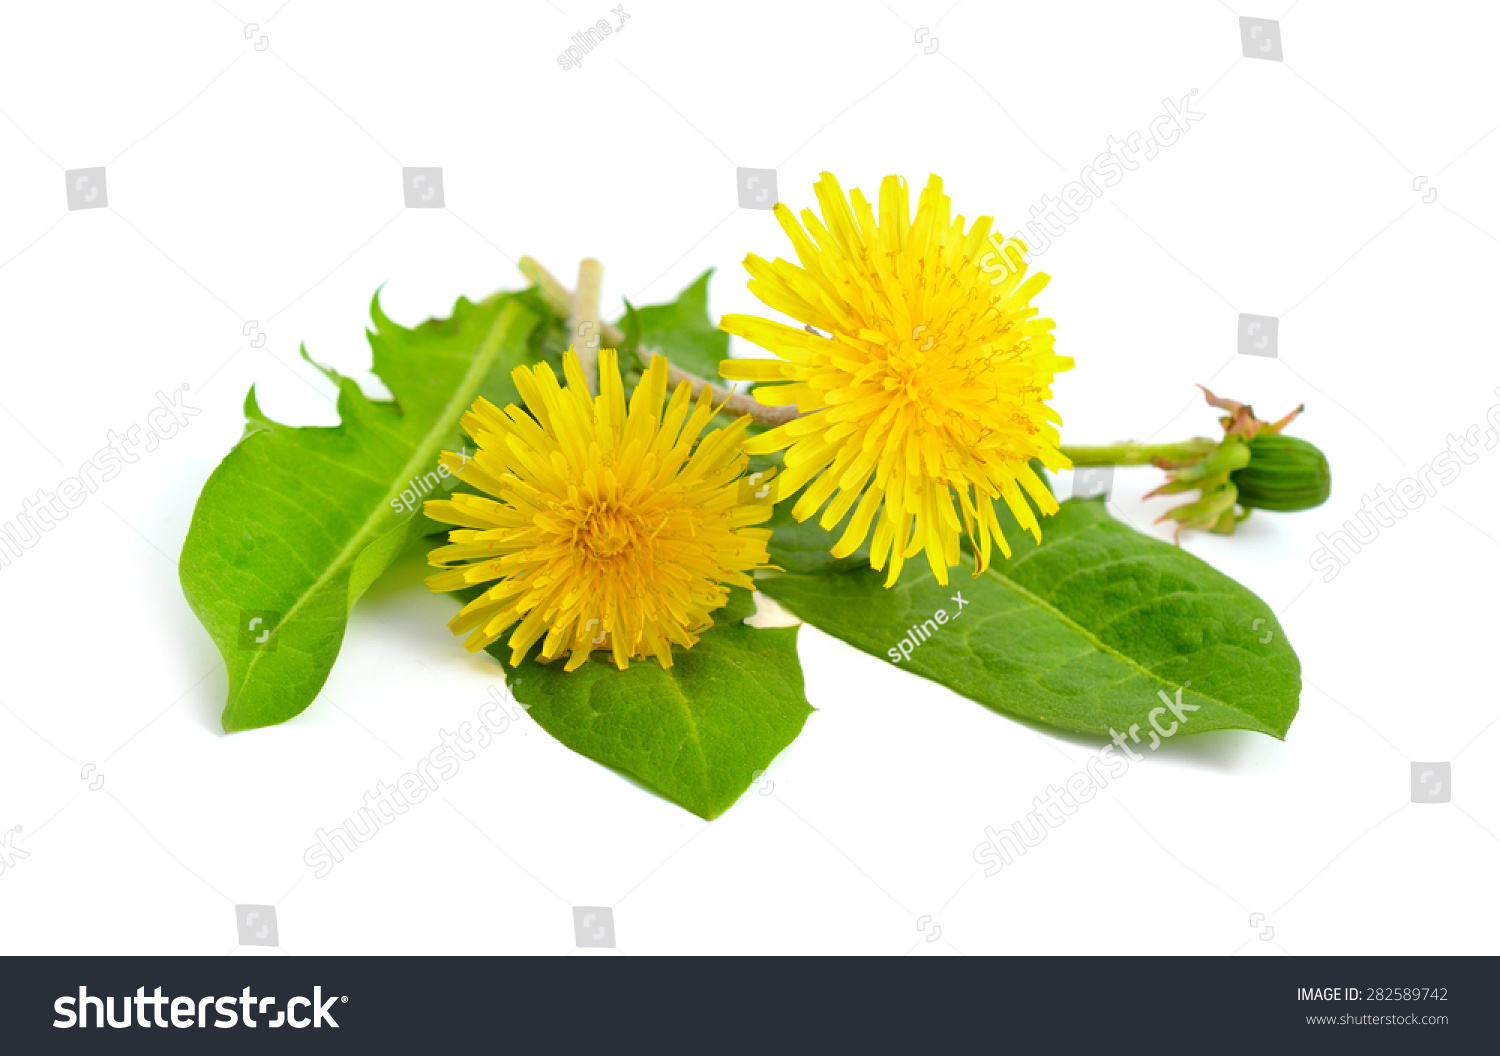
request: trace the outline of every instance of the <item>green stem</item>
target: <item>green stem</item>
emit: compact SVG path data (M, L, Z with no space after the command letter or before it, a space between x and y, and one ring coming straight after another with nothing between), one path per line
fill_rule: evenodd
M1137 465L1154 464L1159 457L1173 462L1182 462L1205 456L1218 448L1220 442L1206 438L1196 438L1175 443L1149 444L1130 441L1104 446L1061 446L1061 452L1077 466Z

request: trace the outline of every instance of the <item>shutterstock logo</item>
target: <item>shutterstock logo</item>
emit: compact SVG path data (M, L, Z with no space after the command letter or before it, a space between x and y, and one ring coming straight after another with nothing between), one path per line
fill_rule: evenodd
M86 986L80 986L77 995L56 997L54 1010L58 1017L51 1025L60 1029L94 1027L128 1028L132 1026L187 1029L211 1027L229 1029L242 1024L250 1029L261 1025L276 1028L288 1025L295 1029L340 1027L329 1011L335 1003L348 1003L349 997L336 995L324 998L321 986L315 986L312 997L299 995L291 998L279 1009L276 996L256 997L247 985L239 996L165 997L160 986L154 988L152 996L146 995L144 986L137 988L134 997L127 995L120 998L120 1018L116 1018L116 996L91 996ZM213 1023L209 1022L210 1011L214 1014Z

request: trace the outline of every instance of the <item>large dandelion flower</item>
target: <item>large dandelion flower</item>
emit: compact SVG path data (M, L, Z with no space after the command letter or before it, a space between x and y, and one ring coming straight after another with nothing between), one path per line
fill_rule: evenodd
M726 315L720 327L775 352L779 359L732 359L720 365L725 378L786 384L756 389L756 398L767 404L795 404L801 416L746 442L750 454L787 449L778 490L783 496L812 481L792 510L800 522L828 503L818 523L832 531L853 508L853 516L831 552L842 558L860 548L874 526L871 565L879 571L889 559L888 587L896 582L904 561L924 551L938 582L947 584L947 569L959 563L961 531L968 534L977 556L976 575L988 567L993 539L1008 558L1011 553L992 504L1002 498L1023 528L1040 541L1040 527L1022 491L1045 513L1057 512L1057 503L1027 462L1035 458L1054 471L1071 465L1058 449L1060 419L1047 404L1054 375L1072 366L1072 359L1053 355L1053 323L1029 303L1048 281L1041 273L1023 281L1025 245L988 238L990 217L980 217L966 230L963 216L953 217L940 179L932 175L910 219L907 181L888 175L881 184L878 220L857 188L846 198L835 177L825 172L815 189L823 216L803 210L804 231L784 204L774 209L802 265L747 256L751 290L767 305L816 328L820 333L746 315Z
M450 543L431 552L430 564L447 569L426 581L436 592L495 582L462 609L449 625L471 651L485 648L518 623L509 640L514 665L545 635L539 660L569 655L565 670L575 670L597 649L607 651L622 670L632 657L654 656L663 667L672 667L671 645L691 647L727 600L729 584L754 589L749 572L767 564L768 529L750 527L767 519L772 511L741 478L747 462L742 445L748 417L698 438L716 409L706 385L695 405L689 382L680 383L667 406L667 361L655 355L627 407L614 350L604 349L599 356L600 395L590 398L578 356L570 349L565 358L566 389L560 386L550 366L516 369L512 376L530 412L511 405L503 412L481 397L461 422L478 447L472 459L444 452L447 469L493 498L462 494L424 504L430 517L464 526L450 532Z

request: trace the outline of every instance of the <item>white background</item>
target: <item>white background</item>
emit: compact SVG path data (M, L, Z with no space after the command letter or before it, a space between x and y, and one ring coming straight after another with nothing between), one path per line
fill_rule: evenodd
M1493 303L1500 272L1500 102L1493 55L1500 14L1486 5L1292 3L1236 12L1227 4L772 3L713 5L627 0L628 23L568 73L555 62L574 32L609 14L609 0L416 5L190 0L155 5L5 3L0 61L0 523L183 385L200 416L85 502L0 575L0 822L25 854L0 873L0 953L571 953L574 905L613 906L619 953L707 952L1320 954L1496 951L1500 920L1492 884L1500 858L1500 710L1494 680L1500 457L1488 451L1424 506L1390 527L1327 583L1308 566L1318 535L1353 517L1363 493L1413 474L1499 402ZM443 626L454 603L421 589L421 559L404 560L358 607L327 689L304 715L280 727L225 737L217 721L227 687L221 661L178 590L176 559L202 482L239 435L248 386L280 421L334 424L331 388L297 357L298 346L350 373L369 366L363 328L376 286L391 317L409 325L521 280L512 262L528 252L569 280L582 255L606 262L605 305L662 301L713 265L712 312L755 311L740 260L791 253L770 212L737 208L736 166L776 167L781 199L801 209L820 170L874 193L882 174L943 175L956 212L993 215L1007 232L1098 155L1193 90L1204 120L1081 214L1039 262L1054 280L1039 302L1077 366L1055 388L1067 443L1186 438L1218 429L1192 383L1250 402L1268 419L1307 402L1295 431L1322 446L1335 468L1333 500L1310 514L1254 516L1235 538L1188 535L1183 545L1257 592L1280 616L1304 664L1302 709L1286 741L1229 733L1174 739L997 877L983 876L971 855L986 826L1010 826L1098 745L1032 730L804 627L799 644L813 713L799 739L732 811L707 824L568 750L523 718L434 795L319 880L302 861L316 828L336 825L478 711L500 674L489 658L468 656ZM1118 474L1113 512L1146 530L1167 501L1138 499L1161 475L1147 468ZM1238 13L1282 19L1283 63L1242 58ZM276 904L281 947L236 947L235 903ZM1236 355L1239 312L1280 316L1280 359ZM404 209L401 167L442 166L447 210ZM63 170L106 165L109 208L67 211ZM1411 803L1410 762L1453 761L1452 804Z

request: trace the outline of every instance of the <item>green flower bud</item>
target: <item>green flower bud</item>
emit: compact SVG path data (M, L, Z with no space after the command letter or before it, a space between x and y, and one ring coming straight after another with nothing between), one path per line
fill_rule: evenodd
M1230 473L1230 480L1238 492L1237 501L1242 507L1284 512L1305 510L1318 506L1328 499L1331 489L1331 475L1327 459L1319 449L1302 439L1275 433L1261 433L1249 441L1250 460L1248 465Z
M1312 444L1281 433L1303 410L1301 406L1274 422L1258 420L1249 405L1218 397L1201 386L1209 405L1228 412L1218 420L1225 430L1222 439L1199 438L1172 444L1127 443L1098 447L1061 447L1062 454L1076 466L1153 464L1168 472L1166 481L1144 497L1198 491L1198 499L1168 510L1156 520L1177 522L1177 535L1188 529L1230 534L1255 509L1286 512L1310 509L1329 499L1332 478L1326 456Z

